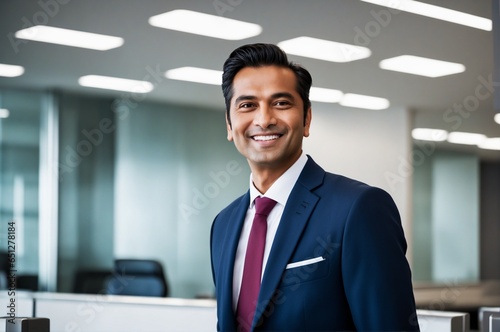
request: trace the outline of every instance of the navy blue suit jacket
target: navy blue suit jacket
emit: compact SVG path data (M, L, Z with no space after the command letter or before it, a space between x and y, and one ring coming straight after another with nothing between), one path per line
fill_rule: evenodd
M253 328L259 331L417 331L418 327L409 265L405 256L407 246L397 208L389 194L382 190L348 178L326 172L309 157L305 166L287 201L272 247L263 277ZM237 324L232 304L233 266L241 230L249 203L249 191L219 213L212 226L211 239L211 255L213 276L216 288L218 331L236 331ZM298 267L286 268L290 263L298 263Z

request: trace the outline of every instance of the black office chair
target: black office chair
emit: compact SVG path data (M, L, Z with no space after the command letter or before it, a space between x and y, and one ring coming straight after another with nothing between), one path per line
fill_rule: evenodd
M16 282L17 282L16 288L20 290L38 291L39 286L38 275L18 275L17 278Z
M117 259L114 263L114 268L113 275L107 279L106 284L107 294L120 295L142 296L159 297L167 297L169 292L167 281L161 263L154 260L132 259Z
M0 290L8 289L9 287L8 281L8 277L10 274L10 265L8 259L8 253L3 251L0 251Z

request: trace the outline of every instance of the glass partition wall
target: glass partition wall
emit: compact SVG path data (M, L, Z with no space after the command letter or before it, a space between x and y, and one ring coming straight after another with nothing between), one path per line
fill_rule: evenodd
M0 89L0 95L0 149L0 252L2 256L1 268L2 272L0 278L4 278L3 283L5 287L5 278L10 272L17 277L17 288L37 289L40 266L39 251L40 208L39 203L40 171L40 133L43 104L43 93ZM12 286L11 279L8 286Z

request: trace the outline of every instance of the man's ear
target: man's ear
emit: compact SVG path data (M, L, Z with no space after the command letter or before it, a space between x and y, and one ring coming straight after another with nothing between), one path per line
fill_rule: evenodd
M229 141L233 141L232 128L232 127L228 118L227 111L226 113L226 122L227 136L227 140Z
M309 135L309 131L312 118L312 110L310 106L307 111L306 118L305 116L304 131L304 137L308 137Z

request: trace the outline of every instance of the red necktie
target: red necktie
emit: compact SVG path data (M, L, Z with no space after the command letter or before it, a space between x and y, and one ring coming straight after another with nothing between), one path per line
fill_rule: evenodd
M255 202L256 210L249 238L245 259L242 281L237 308L237 320L240 331L249 331L254 317L261 283L262 265L264 253L267 228L267 217L277 202L267 197L256 197Z

